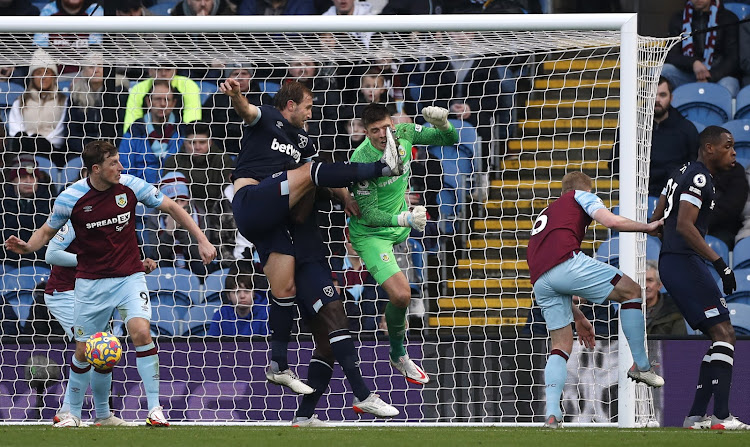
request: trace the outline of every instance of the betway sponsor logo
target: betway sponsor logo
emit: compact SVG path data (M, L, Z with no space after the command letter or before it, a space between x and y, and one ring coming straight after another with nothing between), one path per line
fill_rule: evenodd
M274 138L271 145L271 149L288 155L294 158L295 162L299 162L301 157L300 152L295 148L293 144L287 144L279 143L276 138Z
M107 219L94 222L90 222L86 223L86 228L90 229L102 227L110 225L121 224L125 224L129 222L131 212L119 214L115 217Z

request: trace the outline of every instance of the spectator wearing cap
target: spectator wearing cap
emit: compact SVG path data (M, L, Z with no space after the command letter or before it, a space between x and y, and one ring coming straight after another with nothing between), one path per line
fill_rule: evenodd
M226 0L182 0L172 8L170 15L175 16L202 16L225 15L235 15L236 6Z
M232 269L226 279L224 292L222 296L223 305L216 311L206 335L213 336L248 336L257 335L264 336L269 335L268 320L269 304L266 292L260 283L260 275L256 275L251 271Z
M0 215L3 223L2 232L3 241L12 235L28 240L36 229L41 228L50 212L53 195L49 177L39 169L33 155L20 155L6 171L5 175L7 182L4 187L4 197L0 203ZM37 252L25 255L19 255L3 248L3 259L6 264L10 264L16 267L38 263L44 263L46 249L42 248Z
M200 92L200 88L196 82L187 77L176 74L176 68L166 66L158 69L149 69L150 78L136 84L130 90L126 106L123 131L127 132L132 123L145 115L145 102L147 97L152 90L155 81L159 80L168 82L181 97L181 106L178 112L179 118L178 122L187 123L200 120L202 116Z
M29 69L29 75L25 92L13 103L7 119L7 127L8 135L16 138L10 150L49 156L56 164L65 164L65 136L66 128L65 123L68 105L66 96L58 90L58 67L54 61L44 49L37 49L33 54Z
M208 98L204 104L203 116L210 119L212 136L228 153L235 154L239 153L242 134L243 120L231 105L229 97L219 91ZM248 64L241 65L234 64L224 69L224 77L236 79L240 85L240 90L251 105L259 106L265 104L272 104L272 97L262 92L258 83L254 78L255 72L254 67Z
M237 11L239 15L265 15L269 16L278 15L314 15L318 13L313 0L242 0Z
M153 184L158 183L167 157L177 153L183 144L182 131L177 116L180 101L179 96L174 87L164 80L156 80L152 86L152 90L146 97L144 104L148 112L131 125L129 131L125 133L119 146L119 153L121 162L124 168L124 173L139 177Z
M222 152L212 141L209 125L202 123L192 123L185 126L185 138L180 152L167 158L164 163L166 171L179 171L187 178L193 202L200 202L203 209L209 210L222 198L222 190L228 182L234 163L231 157L227 154Z
M198 242L176 221L168 213L149 214L145 221L144 242L144 256L154 259L161 266L188 268L196 274L201 275L206 275L206 268L203 264L198 249ZM169 172L162 177L159 183L159 189L167 197L173 200L189 214L202 231L206 230L205 219L205 211L192 201L186 177L181 172Z
M115 16L150 16L155 15L144 6L142 0L117 0L115 7Z
M117 146L123 134L120 124L124 119L125 109L122 105L127 101L129 84L128 80L123 75L115 73L113 67L104 65L103 54L92 52L89 56L86 65L82 66L78 75L72 82L70 97L69 117L67 121L68 131L68 158L77 156L81 154L85 145L96 140L108 140Z

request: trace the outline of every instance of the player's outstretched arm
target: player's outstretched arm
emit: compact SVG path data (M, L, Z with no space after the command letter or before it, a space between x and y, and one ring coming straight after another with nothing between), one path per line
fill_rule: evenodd
M210 243L208 239L191 217L184 209L171 199L165 196L161 204L156 208L169 214L173 219L190 233L198 242L200 255L204 265L209 263L217 256L216 248Z
M227 80L221 83L219 87L222 93L230 97L232 104L234 108L246 124L252 124L257 118L260 112L258 108L254 105L249 103L245 97L241 92L239 83L236 79L228 78Z
M643 223L631 220L625 217L614 214L606 208L602 208L595 211L592 217L598 222L607 227L618 231L627 232L642 232L654 235L658 233L659 229L663 226L663 220L661 219L648 223Z
M45 246L52 238L56 234L57 230L45 223L38 229L34 232L28 242L26 242L15 236L10 236L5 242L5 247L17 254L26 254L35 252Z

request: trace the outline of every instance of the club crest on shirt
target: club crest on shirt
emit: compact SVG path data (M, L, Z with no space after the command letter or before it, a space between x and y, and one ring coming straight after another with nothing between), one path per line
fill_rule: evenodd
M332 297L334 293L333 287L331 286L327 286L323 288L323 290L324 294L328 297Z
M276 121L276 127L280 129L283 127L283 123L280 121Z
M302 148L306 147L308 143L308 137L305 135L299 134L299 147Z
M386 263L390 261L390 257L388 253L381 253L380 256L381 260Z
M115 196L115 200L117 205L121 208L123 208L127 205L128 201L127 200L127 194L123 193L124 194L119 194Z
M399 145L398 150L399 156L402 157L404 156L406 152L403 146Z
M699 173L694 176L693 181L696 186L700 188L706 185L706 178L704 174L700 173Z

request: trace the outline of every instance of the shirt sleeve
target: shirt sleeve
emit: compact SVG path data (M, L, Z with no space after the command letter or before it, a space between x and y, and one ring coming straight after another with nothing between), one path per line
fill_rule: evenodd
M75 199L63 191L54 202L52 213L47 220L47 224L53 229L58 230L64 226L69 220L75 203Z
M152 185L144 180L133 176L128 175L121 177L121 183L131 189L135 194L138 201L142 203L148 208L156 208L160 206L164 200L164 196L162 192Z
M680 201L685 201L694 205L698 208L702 208L703 199L707 194L706 188L713 188L713 185L710 185L705 174L699 172L694 175L690 184L683 189L680 195Z
M451 146L457 144L459 139L458 132L451 123L449 130L440 130L436 128L423 126L417 124L405 123L396 126L395 138L402 138L411 141L413 145L422 145Z
M399 226L393 222L397 217L379 209L378 190L376 181L365 180L356 184L354 188L354 197L361 211L361 216L359 222L366 226L377 227L390 227Z
M77 256L73 253L65 251L76 237L72 225L69 221L60 228L54 237L50 241L45 256L45 260L48 264L66 267L73 267L77 266Z
M593 214L597 211L606 207L600 198L594 194L590 192L577 190L575 193L575 199L588 215L593 219Z

